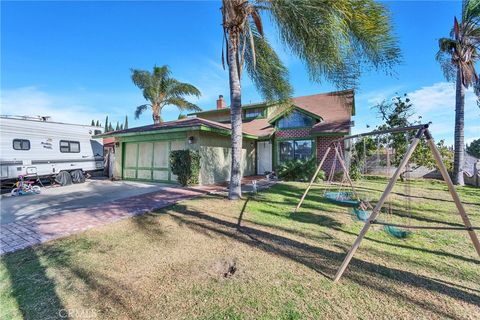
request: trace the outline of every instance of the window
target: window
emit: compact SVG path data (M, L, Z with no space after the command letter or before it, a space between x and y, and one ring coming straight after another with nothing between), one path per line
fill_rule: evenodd
M282 118L278 121L278 128L282 129L289 128L307 127L311 127L314 123L314 120L306 115L302 113L297 111L293 111L293 112L286 116Z
M30 141L25 139L14 139L13 142L13 149L16 150L30 150Z
M263 116L263 109L259 108L254 108L256 109L249 109L245 110L245 118L255 118Z
M279 144L279 159L280 163L290 160L306 160L310 159L313 155L313 140L290 140L286 141L281 141Z
M71 141L61 140L60 143L60 152L65 153L79 153L80 151L80 143L77 141Z

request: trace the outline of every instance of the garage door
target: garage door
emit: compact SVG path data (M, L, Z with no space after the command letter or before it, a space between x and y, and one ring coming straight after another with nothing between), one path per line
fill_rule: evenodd
M182 139L178 141L166 141L144 142L135 143L131 142L124 144L124 153L123 178L127 179L140 180L163 181L175 181L176 177L170 172L169 163L169 156L170 150L177 150L185 148L185 143Z

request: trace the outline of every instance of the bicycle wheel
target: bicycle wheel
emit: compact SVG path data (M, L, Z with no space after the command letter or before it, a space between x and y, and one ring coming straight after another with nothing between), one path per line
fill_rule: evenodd
M19 189L17 188L15 188L11 190L11 195L14 196L18 196L19 194Z
M41 188L38 186L32 186L31 190L35 193L38 194L42 193L41 192Z

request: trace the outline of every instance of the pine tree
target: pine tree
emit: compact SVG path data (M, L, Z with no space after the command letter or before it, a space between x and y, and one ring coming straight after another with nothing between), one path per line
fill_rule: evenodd
M109 131L114 131L113 127L111 123L109 123L108 130Z
M120 123L120 130L123 130L124 128L123 122L121 125Z
M97 120L96 123L96 127L100 127L101 126L99 120Z
M117 121L115 129L115 131L118 131L120 129L119 122Z
M125 117L124 129L128 129L128 116Z
M95 121L93 119L91 122L91 126L95 126Z
M103 131L108 132L110 128L108 120L108 115L106 116L105 125L105 130Z

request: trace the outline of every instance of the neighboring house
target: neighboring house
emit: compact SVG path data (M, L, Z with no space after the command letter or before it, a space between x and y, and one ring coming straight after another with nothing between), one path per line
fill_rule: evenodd
M314 156L319 161L329 144L336 139L349 134L352 123L351 118L355 111L353 90L342 91L292 98L292 107L263 103L243 105L243 151L242 172L243 176L254 175L273 171L283 162L294 159L307 159ZM176 180L169 167L169 154L170 150L187 149L199 150L201 158L200 184L209 184L229 180L231 154L230 141L231 130L230 119L230 109L226 107L224 99L221 95L217 101L217 109L190 114L188 118L107 133L98 137L115 138L116 152L114 174L114 178L127 179L172 182ZM325 170L329 169L333 160L333 152L325 163Z

